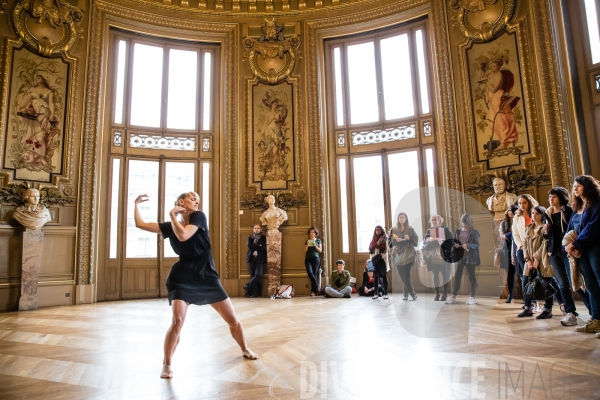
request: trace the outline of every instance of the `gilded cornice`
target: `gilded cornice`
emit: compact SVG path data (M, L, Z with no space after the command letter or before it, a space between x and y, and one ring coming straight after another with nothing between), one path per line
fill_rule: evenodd
M306 17L314 18L320 14L327 16L327 14L338 14L355 12L355 9L359 9L368 6L372 7L378 4L385 4L385 1L379 0L347 0L343 4L338 0L332 0L333 5L325 6L317 6L318 1L314 3L314 9L307 1L299 1L304 4L305 9L301 10L295 10L281 11L269 10L264 12L254 11L250 12L232 11L226 10L224 6L217 8L218 1L213 4L207 2L206 8L196 8L171 4L165 4L157 1L141 0L120 0L124 4L131 4L145 8L171 13L175 12L183 14L213 17L221 19L226 18L230 18L235 19L237 23L241 18L246 19L264 19L265 16L275 16L278 18L284 18L289 17L293 18ZM421 1L401 0L400 3L405 3L411 6L418 4ZM214 8L208 9L211 4Z
M225 269L225 279L237 278L237 272L238 186L237 170L238 166L237 110L238 92L238 51L239 29L237 24L215 23L189 20L162 16L100 1L94 1L91 14L91 29L89 49L87 85L88 90L85 102L86 110L82 143L81 175L77 253L78 270L77 284L87 284L95 282L92 273L97 252L95 248L96 239L94 229L97 210L96 202L100 197L98 182L101 139L102 135L99 110L104 98L101 85L102 75L102 63L106 48L104 39L111 24L117 23L121 26L138 26L146 32L155 29L167 29L174 34L182 33L188 36L194 34L213 34L213 40L223 42L224 62L222 66L224 87L223 94L225 108L222 112L222 138L220 142L224 144L224 158L220 164L226 166L223 171L225 191L222 232L221 237L224 237L225 255L221 261Z

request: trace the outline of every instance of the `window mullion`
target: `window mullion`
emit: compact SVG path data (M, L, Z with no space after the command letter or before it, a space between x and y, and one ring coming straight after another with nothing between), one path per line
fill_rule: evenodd
M161 117L160 130L164 136L166 132L167 120L168 94L169 65L170 53L169 48L166 44L163 48L163 75L161 93L161 98L162 102L161 107Z
M125 39L127 43L126 64L125 89L126 91L125 95L124 114L124 123L126 130L123 135L123 140L128 140L128 135L127 130L131 125L131 112L132 90L132 85L134 48L135 42L130 38Z
M421 116L422 112L422 106L420 102L420 95L417 86L420 85L420 80L418 64L418 60L416 52L416 38L414 34L414 28L413 30L408 31L409 39L408 41L411 71L414 79L411 79L411 83L413 99L413 103L415 106L415 115L418 121ZM420 131L418 127L417 125L417 131Z
M197 114L196 123L196 132L200 134L203 130L203 124L204 98L203 94L204 92L204 54L205 50L201 48L197 53L198 54L197 71L197 87L196 85L197 93L197 105L196 116ZM200 141L200 137L198 140Z
M374 39L375 61L376 73L377 93L379 117L379 122L382 123L385 119L383 91L383 84L381 54L380 39Z

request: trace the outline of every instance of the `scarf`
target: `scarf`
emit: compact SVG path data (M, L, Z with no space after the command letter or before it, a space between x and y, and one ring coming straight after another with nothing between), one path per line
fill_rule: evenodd
M256 244L257 244L257 243L260 239L262 237L262 233L257 233L259 234L253 233L252 236L254 242L252 243Z
M385 250L387 243L386 245L386 240L382 240L382 244L379 244L380 239L386 239L387 236L383 232L382 234L378 236L374 234L369 247L371 249L379 248L381 250Z

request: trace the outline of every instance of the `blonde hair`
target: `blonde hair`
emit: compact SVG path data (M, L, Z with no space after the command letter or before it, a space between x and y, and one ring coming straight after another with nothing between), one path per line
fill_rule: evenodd
M174 203L175 206L179 206L179 200L183 200L188 197L193 196L194 196L199 200L200 200L200 196L194 191L188 191L190 192L185 192L179 195L175 202Z

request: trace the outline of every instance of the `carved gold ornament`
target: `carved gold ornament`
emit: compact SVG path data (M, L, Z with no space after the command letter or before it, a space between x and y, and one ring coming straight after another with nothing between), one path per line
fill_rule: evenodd
M285 80L293 73L296 63L296 59L298 55L298 48L301 43L299 36L295 35L286 38L281 33L284 25L277 23L273 17L271 20L266 19L262 26L263 34L258 38L245 37L242 43L245 48L249 50L248 59L248 64L252 73L259 81L270 84L276 84Z
M15 31L25 44L29 48L42 56L52 56L67 52L73 45L78 35L76 26L83 18L83 10L69 4L64 0L19 0L12 12L12 21Z
M502 0L502 11L495 21L491 23L487 21L483 22L478 30L469 21L469 14L474 14L486 10L486 6L497 4L498 0L449 0L449 4L451 9L458 11L458 14L452 18L453 23L459 30L463 36L476 42L487 42L493 39L503 32L515 14L517 6L517 0Z

